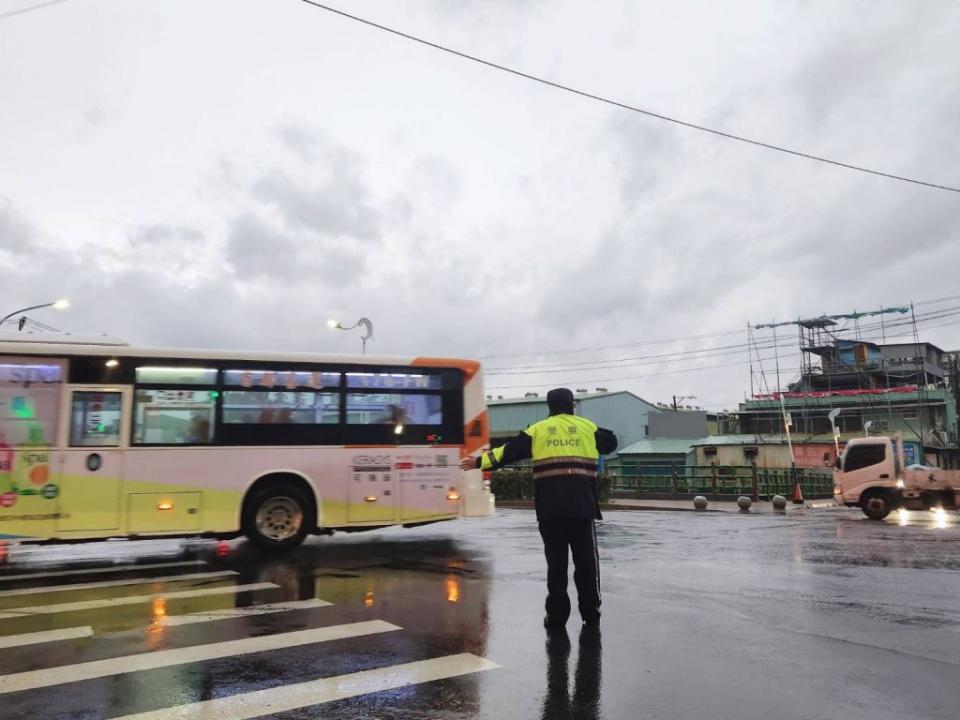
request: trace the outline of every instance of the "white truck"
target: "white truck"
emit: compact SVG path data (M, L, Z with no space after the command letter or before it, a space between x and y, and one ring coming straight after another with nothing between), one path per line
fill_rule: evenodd
M894 509L923 510L934 508L955 509L960 507L960 471L913 465L905 468L902 436L891 437L878 436L854 439L848 442L842 454L837 460L834 475L834 495L837 503L852 507L860 507L870 519L882 520Z

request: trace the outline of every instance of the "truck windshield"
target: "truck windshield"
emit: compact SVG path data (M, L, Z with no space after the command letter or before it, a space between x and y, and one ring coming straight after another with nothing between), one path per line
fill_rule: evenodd
M886 452L886 446L883 444L865 444L863 445L855 445L848 448L844 457L844 472L849 472L881 463L885 460Z

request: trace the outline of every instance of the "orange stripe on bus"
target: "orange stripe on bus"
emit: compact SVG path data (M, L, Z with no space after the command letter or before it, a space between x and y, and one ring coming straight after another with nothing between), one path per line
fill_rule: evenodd
M445 367L458 368L464 371L465 376L469 380L480 370L481 366L480 361L466 359L446 358L416 357L412 362L412 366L423 367Z

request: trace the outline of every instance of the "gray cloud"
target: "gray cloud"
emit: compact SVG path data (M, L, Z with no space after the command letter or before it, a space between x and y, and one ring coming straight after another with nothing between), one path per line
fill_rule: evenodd
M290 277L300 272L300 248L293 238L278 231L255 214L245 213L233 219L228 229L226 253L228 260L241 277Z
M320 281L328 287L343 287L361 277L365 266L363 257L347 245L337 241L306 235L295 236L278 230L262 218L251 213L245 213L233 219L228 230L227 257L239 278L261 279L295 285L306 282Z
M300 127L288 125L278 129L277 133L284 145L298 156L302 160L308 163L313 162L317 154L317 140L311 133Z
M352 238L365 242L377 241L380 237L381 213L372 206L366 188L360 183L355 169L341 162L335 162L331 168L333 175L327 184L315 190L304 188L294 182L283 172L274 171L258 180L253 187L253 196L278 210L287 226L293 229L303 229L330 236Z
M9 199L0 197L0 251L5 251L11 254L19 254L27 252L31 247L36 234L34 229L30 227L17 211Z
M371 33L300 21L296 8L274 18L280 32L264 35L256 2L243 2L211 60L209 44L185 42L172 57L148 17L123 5L94 32L116 57L90 52L78 39L63 37L66 65L44 51L43 25L18 27L10 67L34 67L45 88L2 66L0 76L10 110L0 115L0 188L16 188L18 209L0 199L0 286L10 302L67 295L72 311L36 319L77 331L107 332L150 344L358 351L357 334L324 331L326 308L375 320L374 353L504 355L574 347L593 348L571 356L543 356L542 362L582 361L709 346L711 341L674 342L641 349L598 351L597 346L725 331L759 321L953 295L959 243L955 197L789 157L607 108ZM594 8L558 0L473 2L384 3L382 20L580 87L746 135L886 170L956 184L960 137L960 58L954 47L960 16L952 3L837 4L798 2L698 8L696 23L684 7L613 3ZM488 385L518 385L509 395L549 383L631 389L652 400L691 393L707 404L732 403L749 384L746 367L631 379L695 365L673 362L653 366L488 378ZM189 16L198 38L211 36L223 18L200 2ZM946 327L928 338L949 345L960 336ZM71 133L63 117L91 130ZM500 365L537 362L531 358L494 361ZM351 58L328 73L330 58Z
M138 227L127 234L133 249L141 249L147 246L159 247L168 246L172 244L191 244L203 242L204 234L195 229L181 225L152 224Z

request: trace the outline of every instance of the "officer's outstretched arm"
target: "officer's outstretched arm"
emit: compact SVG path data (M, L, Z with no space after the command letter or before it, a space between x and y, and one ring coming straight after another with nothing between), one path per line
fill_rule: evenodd
M521 432L516 436L500 446L482 454L477 460L477 467L483 470L495 470L505 465L531 457L531 437L525 432Z

